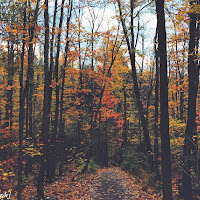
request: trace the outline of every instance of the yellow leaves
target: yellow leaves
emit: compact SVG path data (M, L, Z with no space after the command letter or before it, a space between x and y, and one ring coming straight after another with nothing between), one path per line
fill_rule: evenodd
M34 44L36 42L36 38L34 37L32 41L31 41L28 43Z
M8 176L8 173L3 173L3 176L6 176L4 177Z
M138 140L137 138L133 138L135 139L131 139L129 140L131 144L133 144L139 141Z
M7 177L3 177L2 180L8 180L8 178Z
M14 177L15 176L14 172L9 172L8 176L10 177Z
M0 180L2 180L6 181L10 178L8 177L14 177L15 176L14 172L10 171L12 172L7 172L9 173L6 172L2 174L1 175ZM3 172L5 170L1 169L0 168L0 172Z
M25 148L23 151L25 154L31 156L29 157L40 156L44 154L39 151L41 150L39 150L34 147L33 148L31 144L30 147Z
M182 137L179 137L171 139L171 144L181 146L185 145L184 144L184 138Z

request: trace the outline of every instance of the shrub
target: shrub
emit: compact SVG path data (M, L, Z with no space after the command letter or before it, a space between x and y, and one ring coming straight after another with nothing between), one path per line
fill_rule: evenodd
M88 165L88 171L92 172L100 168L100 166L99 165L95 163L93 159L91 159Z
M142 168L146 168L148 165L147 157L143 152L139 151L134 147L129 146L125 152L124 151L123 158L122 169L131 173L135 175L140 175L141 171Z

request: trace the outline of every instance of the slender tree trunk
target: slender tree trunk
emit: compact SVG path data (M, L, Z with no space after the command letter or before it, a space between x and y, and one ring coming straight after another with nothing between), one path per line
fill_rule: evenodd
M39 199L43 199L44 197L44 187L45 167L45 162L47 151L47 144L49 133L49 114L50 112L48 104L49 104L49 97L50 99L49 92L49 64L48 60L49 48L49 21L48 4L48 0L45 0L44 18L45 22L45 35L44 54L44 72L45 76L44 87L44 94L43 107L43 111L41 133L41 141L43 144L43 154L41 157L40 169L38 177L37 192L38 197Z
M4 128L9 128L8 130L11 134L12 130L12 120L13 112L12 114L13 102L13 90L12 85L13 87L13 82L14 68L13 70L14 64L14 47L12 39L9 39L12 41L8 41L8 64L7 69L8 75L7 73L8 79L8 88L6 92L6 97L5 114L5 118Z
M99 165L103 166L102 165L102 160L103 162L102 156L103 148L102 144L103 138L103 134L101 128L101 112L99 112L99 120L98 135L98 161Z
M33 108L32 104L33 96L33 78L34 74L33 63L34 58L33 45L33 41L32 43L34 36L34 25L32 24L31 25L29 36L29 41L28 58L28 66L29 72L28 70L29 86L29 90L28 94L29 94L27 98L27 103L28 107L27 112L28 124L27 126L28 130L28 134L27 132L28 137L32 137L33 130L32 129L32 112ZM29 23L33 23L34 22L31 22Z
M123 161L123 155L126 150L127 146L127 95L125 86L123 86L124 101L124 105L123 108L124 106L123 120L123 122L124 120L123 125L122 140L120 154L120 163L124 162Z
M133 21L133 16L134 2L135 1L131 0L131 28L130 26L131 32L131 43L128 36L128 31L125 22L123 18L121 5L121 1L119 0L117 0L119 8L120 14L120 18L122 25L123 30L126 40L128 50L131 63L132 71L133 87L134 93L136 98L137 106L139 113L144 134L145 150L148 156L149 166L151 171L154 171L154 166L153 155L150 140L149 136L148 125L144 115L143 105L142 104L140 91L139 90L137 77L136 66L135 54L136 52L134 40L134 29L133 31L134 26Z
M123 138L122 147L123 151L126 150L127 144L127 94L125 86L124 86L123 90L124 96L124 120L123 131L122 140Z
M82 72L81 55L81 23L80 19L81 15L80 0L79 2L79 16L78 29L79 27L78 32L78 43L79 59L79 68L80 72L79 79L80 90L84 89L83 88L83 76ZM81 144L82 122L82 114L79 114L79 118L77 124L77 151L80 152ZM83 100L81 99L83 94L81 93L83 92L79 92L78 97L80 100L81 101ZM82 108L82 102L80 102L80 106L79 104L78 108L80 112Z
M52 183L55 176L56 164L56 138L54 134L52 134L50 142L51 143L48 150L47 155L46 167L46 171L47 181L50 183ZM54 52L53 54L54 45L55 31L56 25L57 7L58 2L59 1L55 0L54 9L53 25L52 29L52 33L50 43L50 67L48 71L49 75L49 79L48 81L50 86L52 79L52 75L54 66ZM48 94L49 98L48 99L47 110L49 113L50 114L51 105L52 101L52 88L50 87L48 89ZM49 122L48 127L50 124L50 120L49 118ZM50 133L50 129L49 127L49 131ZM49 133L47 134L49 135ZM49 138L49 136L47 137Z
M199 173L200 175L199 171L199 167L198 154L198 139L199 141L197 131L197 127L196 125L196 130L194 136L195 140L194 138L193 152L194 164L194 168L197 175ZM199 53L199 39L200 27L199 23L197 23L196 32L196 39L195 43L196 47L196 52L195 52L197 56ZM199 65L200 62L198 58L196 61L196 66L198 69ZM197 92L198 94L198 88L199 80L197 80L197 87L196 85ZM199 21L200 16L198 13L197 17L197 21ZM199 2L200 4L200 1ZM199 75L199 72L198 73Z
M69 44L69 28L71 17L73 5L73 2L71 1L69 1L70 8L68 9L67 26L66 42L65 51L65 59L62 71L62 78L61 93L60 110L60 119L59 136L61 144L60 159L59 175L61 176L63 172L64 160L64 128L63 111L64 97L65 79L66 70L68 58Z
M155 172L157 177L159 178L160 174L159 173L159 160L158 162L159 152L158 139L159 135L158 124L158 118L159 110L158 112L159 102L159 68L158 51L156 46L157 40L157 31L156 29L155 42L155 53L156 63L156 67L155 88L155 106L154 127L154 154L155 168Z
M105 132L104 141L104 166L108 166L108 158L109 160L108 151L108 119L106 119L106 125L105 130L106 128Z
M48 153L47 166L46 171L47 169L47 179L50 184L53 180L55 176L55 172L56 164L55 160L56 156L56 137L55 139L52 135L51 140L51 144ZM52 35L50 45L50 68L48 72L49 74L49 80L46 81L50 82L47 84L50 85L52 80L52 75L54 63L54 55L53 53L54 43L55 29L56 25L57 7L57 0L55 0L54 9L53 25L52 30ZM52 98L52 89L50 86L48 89L48 96L49 96L47 105L45 106L47 107L46 110L50 113ZM50 124L50 120L49 118L49 122L48 127ZM50 132L50 127L48 131ZM49 133L47 134L49 135ZM47 137L49 138L49 136Z
M29 124L28 126L29 122L29 116L28 118L29 114L28 116L29 110L29 106L28 102L29 96L28 98L29 94L29 90L28 92L29 84L29 82L27 78L27 84L26 82L27 86L26 103L26 138L30 137L29 136Z
M195 62L196 55L195 50L196 28L197 17L196 13L190 13L190 21L189 28L190 38L189 43L188 64L189 88L188 103L187 123L185 133L185 137L183 153L183 176L182 180L183 186L183 198L184 200L188 200L193 199L192 194L192 190L191 171L191 151L193 147L194 143L193 142L193 136L196 135L196 102L198 89L199 79L199 66L196 65L196 60ZM192 6L194 2L195 1L190 1L190 5Z
M169 131L169 124L168 103L168 88L167 67L167 62L166 41L166 34L165 21L164 4L164 0L158 0L160 1L156 1L157 23L158 37L159 48L160 66L160 113L161 111L160 118L160 123L161 143L162 165L162 181L163 199L166 200L172 200L172 191L171 158L170 144Z
M25 109L24 107L25 97L23 85L23 75L24 63L25 45L25 35L23 35L23 40L21 57L21 61L20 78L19 77L20 85L20 98L19 103L20 101L19 119L19 150L18 167L18 194L17 199L20 200L22 199L21 195L22 191L22 181L23 163L22 165L23 155L22 151L23 147L23 135L24 125ZM27 2L25 2L24 5L24 16L23 25L25 31L26 21L26 14Z
M4 120L5 120L4 124L4 128L7 128L9 125L9 90L7 90L6 93L6 100L5 111L5 115ZM9 40L7 44L8 46L8 70L7 68L8 74L8 87L9 85L9 84L10 80L9 82L10 76L9 78L10 74L9 72L10 70L10 42Z
M58 125L59 115L59 93L60 89L59 82L59 75L58 77L59 65L60 49L61 34L62 30L61 32L63 22L64 8L64 6L65 0L62 0L61 5L60 17L59 28L57 43L57 52L55 60L55 73L56 89L56 99L55 112L55 116L53 126L52 139L55 140L56 140L57 134ZM62 124L61 125L62 127Z
M28 106L27 111L27 117L28 121L27 128L27 135L32 138L33 133L33 129L32 124L33 126L32 120L33 102L33 95L34 77L34 70L33 66L34 58L33 44L35 32L35 26L37 22L39 7L39 0L37 0L35 9L33 19L31 17L33 16L29 15L30 19L29 39L28 60L28 64L27 83L28 88L27 106ZM28 1L30 7L32 2Z

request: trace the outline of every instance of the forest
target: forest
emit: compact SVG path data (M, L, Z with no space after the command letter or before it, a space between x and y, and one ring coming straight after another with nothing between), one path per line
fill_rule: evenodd
M103 199L107 200L156 199L170 200L175 199L191 200L200 199L200 121L199 58L200 4L199 0L37 0L0 0L0 199L33 200L66 200Z

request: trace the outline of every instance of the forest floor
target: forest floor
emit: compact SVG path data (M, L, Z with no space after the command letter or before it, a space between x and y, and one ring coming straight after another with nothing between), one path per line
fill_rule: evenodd
M112 167L108 168L98 169L97 171L83 174L71 173L67 172L65 175L58 179L53 183L45 186L45 193L46 199L56 200L127 200L135 199L144 200L151 200L162 199L160 194L156 194L150 187L144 191L144 185L140 181L129 174L123 171L117 167ZM36 193L36 187L32 185L33 186L27 186L24 190L23 195L23 199L28 200L33 200Z
M143 191L141 185L135 183L136 180L127 173L123 171L120 170L120 168L106 168L102 170L99 170L93 179L91 180L92 182L89 195L87 199L100 200L125 200L138 199L142 200L155 199L161 199L159 195L153 195Z

